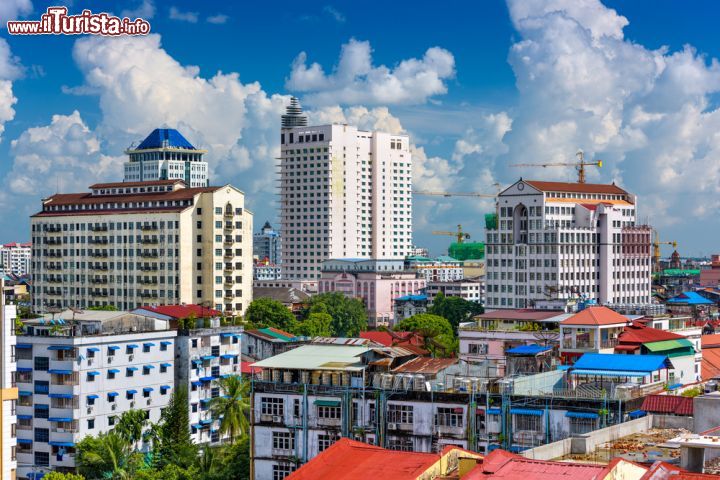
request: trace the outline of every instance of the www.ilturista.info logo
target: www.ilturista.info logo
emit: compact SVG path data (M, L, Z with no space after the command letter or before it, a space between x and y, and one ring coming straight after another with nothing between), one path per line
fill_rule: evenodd
M80 15L68 15L67 7L61 6L48 7L39 21L7 21L7 28L9 33L15 35L72 35L89 34L110 36L129 35L146 35L151 31L149 22L141 18L131 20L127 17L121 18L103 12L95 14L86 9Z

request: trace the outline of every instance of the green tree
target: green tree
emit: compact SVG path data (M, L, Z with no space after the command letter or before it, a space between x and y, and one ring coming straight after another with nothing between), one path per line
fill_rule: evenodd
M155 452L155 468L162 469L167 465L174 464L186 468L193 464L196 454L196 448L190 437L190 432L188 408L188 396L187 387L181 386L174 391L170 401L163 413L158 431L158 445Z
M62 473L55 471L50 471L41 477L45 480L85 480L85 477L72 473Z
M186 468L173 464L169 464L159 469L147 469L137 472L133 480L198 480L198 470L194 467Z
M333 331L332 327L333 319L328 313L310 313L306 319L301 322L299 322L294 332L295 335L311 337L321 336L322 337L329 337L333 335Z
M250 442L249 436L243 435L240 439L233 444L229 444L223 448L223 460L220 467L221 467L216 476L208 476L202 480L224 480L228 479L239 480L247 480L250 476L250 454L249 450Z
M484 309L482 305L478 303L469 301L462 298L453 296L447 297L440 291L434 299L432 307L428 309L427 313L437 315L445 318L449 321L455 332L457 331L459 324L470 320L476 315L483 313Z
M249 432L249 425L248 418L250 406L249 402L250 396L250 382L238 375L233 375L215 380L216 385L219 387L223 395L213 398L208 406L213 418L220 418L219 434L223 435L227 434L230 438L230 443L234 443L235 437Z
M435 355L440 356L451 356L457 348L457 342L452 327L447 319L436 315L425 313L414 315L399 322L394 329L396 331L408 331L416 333L424 338L425 347Z
M355 337L362 331L367 330L367 314L363 302L355 298L349 298L339 292L330 292L313 296L310 300L310 304L305 316L307 319L311 313L326 313L330 315L332 319L332 334L341 337Z
M148 421L146 417L146 413L142 410L132 409L123 413L113 431L131 446L135 446L143 437L143 430L147 425Z
M295 329L296 319L290 310L280 302L269 298L257 298L250 303L246 312L245 321L249 323L251 327L263 328L268 327L273 327L291 332Z
M96 437L87 436L77 444L77 456L78 472L89 480L101 479L116 480L133 479L136 471L144 465L142 454L132 452L129 444L113 431Z

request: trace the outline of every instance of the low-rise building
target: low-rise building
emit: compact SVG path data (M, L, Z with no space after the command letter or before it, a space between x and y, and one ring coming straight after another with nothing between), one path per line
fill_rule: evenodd
M715 254L711 256L711 261L710 268L701 269L699 281L701 286L712 287L720 287L720 254Z
M464 278L463 262L448 256L441 256L435 259L425 257L413 256L405 258L405 263L408 270L415 271L428 282L448 282L458 280Z
M396 298L394 302L394 323L396 324L401 321L414 315L427 312L428 298L426 294L418 294L416 295L406 295Z
M0 274L11 274L20 276L24 276L30 274L30 270L32 243L21 243L13 242L0 246Z
M88 434L96 435L112 429L123 412L133 409L144 410L150 422L157 422L170 399L175 383L175 344L177 331L167 329L161 321L126 312L76 312L68 311L25 322L25 335L18 337L16 348L19 397L17 404L18 477L28 477L36 468L72 472L76 465L75 445Z
M291 311L297 315L306 307L309 302L311 295L305 291L300 290L290 286L285 287L254 287L253 292L253 298L269 298L279 302L286 306Z
M242 350L242 354L247 357L257 360L263 360L274 356L296 347L302 344L299 339L292 334L273 327L249 330L243 332Z
M667 311L674 315L689 315L696 319L706 319L717 315L718 310L717 303L694 291L686 291L666 300Z
M363 299L368 313L368 321L371 326L390 325L394 317L394 300L399 296L420 294L426 285L426 281L415 272L407 270L403 260L354 258L334 259L323 261L321 267L321 275L318 284L318 293L340 292L349 297Z
M257 281L266 281L279 280L282 278L281 271L281 267L278 265L270 262L270 261L266 259L264 260L255 260L253 266L253 279Z
M436 295L441 292L446 296L453 296L462 298L468 301L479 303L483 303L485 296L485 279L482 277L476 277L472 278L467 278L451 281L438 281L428 282L425 292L431 305Z
M619 336L630 322L629 318L603 306L588 307L565 319L560 324L560 355L563 362L571 364L578 358L586 353L613 353L618 341Z

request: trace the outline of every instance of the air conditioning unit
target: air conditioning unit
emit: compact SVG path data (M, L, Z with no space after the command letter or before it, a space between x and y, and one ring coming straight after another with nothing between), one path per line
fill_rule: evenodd
M116 403L112 403L111 408L111 410L115 410L117 409L117 405Z
M282 416L272 416L272 421L275 423L281 423L282 421Z
M93 407L91 406L90 405L87 409L87 413L90 414L93 412Z
M152 401L152 399L148 398L146 403L147 405L151 405Z
M134 354L130 354L128 358L129 361L133 361L134 359Z
M388 423L387 426L388 430L397 430L397 426L398 427L396 423Z
M273 420L274 417L271 415L265 414L261 414L260 417L260 421L264 422L268 422Z
M131 407L129 408L134 408L135 406L135 401L131 401L129 406Z
M88 365L90 366L94 364L94 360L91 358L89 359L88 360Z
M109 363L112 363L113 361L114 356L113 358L113 356L109 356L107 359L108 364Z

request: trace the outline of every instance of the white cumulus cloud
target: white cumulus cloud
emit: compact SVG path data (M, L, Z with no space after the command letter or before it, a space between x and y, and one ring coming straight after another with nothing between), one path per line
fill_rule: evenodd
M183 11L179 10L176 6L171 6L169 12L169 18L173 20L182 21L190 23L197 23L199 16L197 12Z
M26 15L32 11L33 7L31 0L2 0L0 3L0 28L6 28L6 22L9 20L14 20Z
M319 63L307 64L307 53L301 52L294 61L290 75L286 81L286 86L289 90L302 93L305 103L319 106L339 104L385 105L425 103L430 97L447 93L447 81L455 76L455 65L454 56L448 51L439 47L429 48L421 59L414 58L403 60L392 68L384 65L377 66L373 65L372 50L369 42L351 39L347 44L343 44L338 62L331 73L327 73Z
M126 9L121 11L121 17L126 17L130 19L142 18L143 19L150 19L154 17L156 9L153 0L141 0L135 9Z

